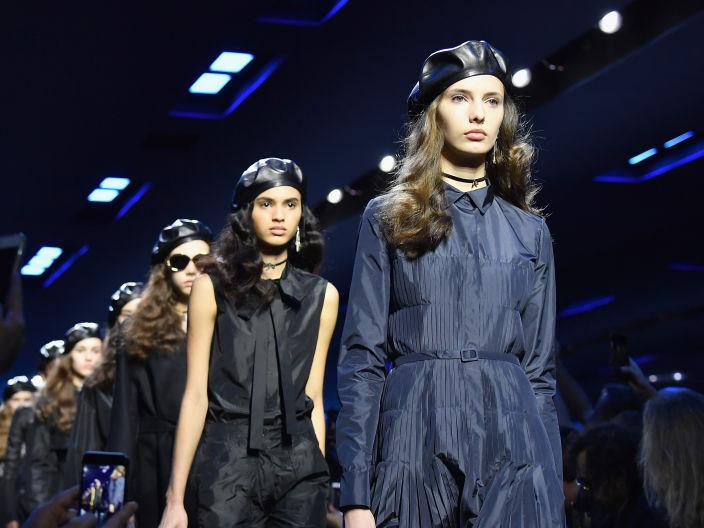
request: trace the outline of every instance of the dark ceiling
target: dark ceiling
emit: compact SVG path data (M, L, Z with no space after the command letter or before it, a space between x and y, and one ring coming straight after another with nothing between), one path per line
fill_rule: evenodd
M407 96L427 53L474 37L492 41L517 66L534 64L593 26L604 12L627 5L625 1L465 2L378 2L350 0L329 22L317 28L258 23L261 3L225 2L162 7L146 3L45 4L41 10L27 2L15 2L3 12L3 42L2 211L3 232L25 231L31 255L40 245L58 245L72 252L87 244L91 249L49 287L29 278L25 282L28 343L12 373L21 373L33 368L38 347L79 320L103 320L109 296L120 283L145 277L149 251L159 228L178 217L198 218L220 230L235 179L252 161L269 155L296 159L309 179L311 203L322 200L330 189L351 182L398 148ZM559 309L596 297L615 296L611 304L584 314L559 319L558 332L568 365L593 393L607 377L608 331L624 329L648 373L685 372L689 384L703 383L704 379L704 272L671 270L667 266L676 262L704 265L701 159L641 184L595 183L593 177L624 166L629 157L690 129L702 134L704 70L704 17L700 14L538 109L532 118L540 149L536 173L544 188L539 201L550 210L549 224L556 243ZM264 84L225 120L174 119L168 115L195 79L223 49L249 51L258 56L283 55L283 63ZM132 178L131 191L148 182L153 186L119 222L96 213L85 197L106 175ZM325 275L345 294L349 284L358 217L329 228Z

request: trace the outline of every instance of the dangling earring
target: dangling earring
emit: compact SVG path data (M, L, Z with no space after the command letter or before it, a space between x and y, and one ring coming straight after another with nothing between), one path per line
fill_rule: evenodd
M496 145L495 145L492 150L492 164L495 165L496 165Z
M300 252L301 247L300 234L300 227L297 227L296 235L295 240L295 248L296 252Z

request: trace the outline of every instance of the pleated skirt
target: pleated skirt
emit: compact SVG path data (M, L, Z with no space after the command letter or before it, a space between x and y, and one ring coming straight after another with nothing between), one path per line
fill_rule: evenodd
M564 526L562 484L559 480L547 434L541 420L531 386L521 366L510 362L480 359L476 361L446 360L428 360L404 364L392 370L387 377L382 398L372 490L372 510L379 527L548 528Z

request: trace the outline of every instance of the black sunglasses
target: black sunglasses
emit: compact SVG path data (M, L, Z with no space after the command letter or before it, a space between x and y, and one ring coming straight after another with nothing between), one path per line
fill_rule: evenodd
M184 270L189 264L192 260L197 267L199 260L208 255L204 254L200 254L196 255L192 258L186 255L182 254L174 254L166 259L165 264L172 272L176 272Z

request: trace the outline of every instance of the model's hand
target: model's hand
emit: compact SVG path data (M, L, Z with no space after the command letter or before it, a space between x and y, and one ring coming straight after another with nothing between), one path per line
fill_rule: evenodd
M376 528L376 525L374 517L372 513L369 509L361 508L355 508L346 511L344 514L344 522L343 526L346 528Z
M657 395L657 391L653 385L650 382L633 358L629 358L629 365L627 366L620 367L620 371L626 376L629 385L636 391L640 393L647 398L651 398Z
M183 503L168 503L163 513L159 528L187 528L188 524L188 518Z

